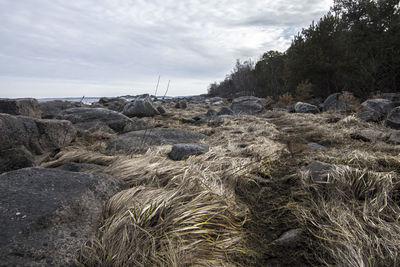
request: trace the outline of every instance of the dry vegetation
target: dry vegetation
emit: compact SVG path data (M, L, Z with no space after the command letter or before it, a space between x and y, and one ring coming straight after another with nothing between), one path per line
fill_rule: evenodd
M260 116L241 116L223 119L220 126L197 126L187 123L194 114L206 113L205 109L196 106L165 117L150 118L152 125L184 128L204 133L209 136L204 142L210 145L210 151L203 155L189 158L185 161L171 161L166 155L171 146L153 147L141 154L107 156L103 154L106 137L93 140L79 140L75 146L64 150L42 166L55 167L68 162L95 163L106 167L101 171L124 180L130 188L115 195L108 203L104 211L102 224L96 237L80 250L79 264L87 266L311 266L398 266L400 259L400 207L400 165L399 148L380 141L366 142L352 139L350 134L357 130L372 129L386 131L383 126L361 122L353 116L343 117L337 122L332 123L337 114L291 114L284 112L269 112ZM327 181L315 181L309 172L300 171L301 167L313 160L334 164ZM277 240L290 230L295 230L297 238L286 245ZM315 142L325 146L325 150L315 151L308 148L308 142Z

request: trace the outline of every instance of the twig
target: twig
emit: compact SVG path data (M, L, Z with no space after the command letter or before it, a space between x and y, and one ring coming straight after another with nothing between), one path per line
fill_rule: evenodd
M157 84L155 92L155 94L154 94L157 99L157 93L159 85L160 79L161 76L159 75Z
M165 97L168 91L170 85L170 81L169 79L166 91L162 99L164 100Z

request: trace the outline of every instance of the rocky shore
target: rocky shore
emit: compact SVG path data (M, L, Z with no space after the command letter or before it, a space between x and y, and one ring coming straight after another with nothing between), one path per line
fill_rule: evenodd
M184 98L160 99L147 95L137 96L129 100L121 97L101 99L92 105L63 101L38 102L34 99L0 99L0 266L158 266L167 265L182 266L193 265L302 266L327 263L335 265L352 265L352 259L341 255L359 256L357 263L384 265L398 262L400 230L398 223L400 193L400 95L394 93L362 102L355 113L350 111L352 104L339 93L330 96L322 103L299 102L279 108L265 99L249 96L227 99L218 97L198 96Z

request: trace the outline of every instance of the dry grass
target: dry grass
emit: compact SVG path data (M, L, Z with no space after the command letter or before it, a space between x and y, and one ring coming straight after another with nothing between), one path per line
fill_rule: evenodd
M181 161L170 161L167 156L171 146L151 147L141 154L105 156L102 152L104 140L94 143L82 143L64 150L49 162L44 163L43 167L56 167L68 162L93 163L106 166L102 172L118 177L126 182L130 188L111 198L104 211L102 225L97 236L80 251L79 263L86 266L190 266L194 265L211 266L395 266L399 264L400 234L399 211L400 199L400 147L388 145L382 141L367 143L351 139L349 134L356 130L371 129L386 131L383 126L362 122L352 115L330 124L328 119L336 114L291 114L283 112L269 112L261 116L240 116L224 119L219 127L197 126L182 122L200 113L205 113L206 109L191 105L191 109L183 110L169 116L153 118L151 123L158 126L182 128L207 133L209 137L204 141L212 147L208 153ZM318 160L335 165L327 182L313 182L308 173L299 172L301 167L312 160ZM290 229L302 229L300 241L292 247L279 247L273 242ZM285 141L288 136L298 143L316 142L325 146L327 150L315 151L303 146L301 151L292 152ZM292 129L289 134L281 130L288 127Z

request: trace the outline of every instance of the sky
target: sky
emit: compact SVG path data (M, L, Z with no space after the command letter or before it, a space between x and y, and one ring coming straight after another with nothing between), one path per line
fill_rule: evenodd
M293 36L302 29L326 14L333 0L152 0L0 0L0 97L61 97L133 95L145 93L154 94L159 76L160 80L158 95L164 94L170 79L168 95L175 96L205 94L210 83L223 80L232 69L237 59L255 61L265 52L271 50L285 51L290 45Z

